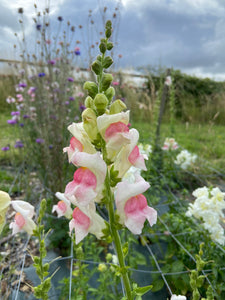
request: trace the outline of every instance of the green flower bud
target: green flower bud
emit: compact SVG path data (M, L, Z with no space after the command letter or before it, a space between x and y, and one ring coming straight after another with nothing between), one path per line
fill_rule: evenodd
M105 94L109 101L111 101L115 94L115 89L113 87L109 87L105 92Z
M109 51L113 48L113 44L114 43L111 42L107 43L107 50L109 50Z
M50 267L49 263L45 263L43 267L43 271L46 272L49 270L49 265Z
M105 272L107 270L107 266L103 263L100 263L98 266L98 270L101 272Z
M96 75L99 75L101 71L101 62L99 60L95 60L92 64L91 69L92 67L92 69Z
M115 101L111 104L110 109L110 114L116 114L121 112L127 108L125 104L125 103L118 99L118 100Z
M100 52L104 54L106 51L107 50L106 43L102 42L101 42L99 46Z
M40 258L36 256L35 257L34 255L33 260L35 264L39 264L40 260Z
M106 56L103 61L103 68L108 68L112 65L113 61L113 60L110 56Z
M105 91L109 88L111 83L113 79L113 76L112 75L107 73L103 73L102 82L102 87L103 91Z
M98 132L97 125L97 118L95 112L90 108L88 108L84 110L82 114L83 126L89 137L93 142L97 137Z
M104 94L100 93L96 95L94 99L94 103L97 111L99 114L103 114L104 113L106 109L108 104L108 100L106 96Z
M112 21L111 20L107 20L105 27L106 28L111 28L112 26Z
M100 62L101 62L102 58L101 54L100 56L99 54L96 59L97 60Z
M98 92L98 87L96 83L90 81L86 81L83 86L83 89L88 91L89 97L90 95L93 99L95 96Z
M92 108L93 110L94 106L94 101L89 95L87 98L86 96L85 102L86 103L84 103L86 108Z
M111 28L107 28L105 32L105 36L108 38L110 38L112 33L112 32Z
M109 262L112 260L112 254L111 253L107 253L106 257L106 261Z

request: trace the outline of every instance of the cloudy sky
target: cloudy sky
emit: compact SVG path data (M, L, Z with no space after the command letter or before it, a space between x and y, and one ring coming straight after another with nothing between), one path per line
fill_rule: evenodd
M118 1L113 0L52 0L50 4L52 25L53 31L58 25L57 16L63 16L64 20L62 26L69 20L76 28L74 46L77 39L81 41L80 48L83 55L88 44L97 42L96 34L103 29L103 22L102 11L105 6L108 8L105 15L108 20L116 12L114 38L117 43L115 51L115 58L119 53L123 56L119 61L118 67L126 68L150 65L154 67L163 66L178 69L186 73L204 77L209 77L219 80L225 80L225 1L217 0L125 0ZM19 17L17 11L19 7L24 7L24 28L30 46L35 42L35 25L31 18L35 16L33 0L1 0L0 7L0 58L14 58L13 46L16 42L14 32L20 34L21 28L18 23ZM47 0L40 0L36 2L41 12ZM92 12L92 16L88 18L90 8ZM83 29L79 30L78 25L83 25ZM95 21L93 25L89 25L91 20ZM118 5L119 9L114 11Z

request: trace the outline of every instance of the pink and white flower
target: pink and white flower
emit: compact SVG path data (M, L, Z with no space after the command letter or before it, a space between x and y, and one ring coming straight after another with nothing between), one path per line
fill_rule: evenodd
M75 205L86 205L90 203L90 202L94 200L97 202L102 199L102 191L104 186L104 182L106 174L107 168L106 164L101 157L99 152L94 154L90 154L83 152L78 152L72 156L72 163L77 166L79 166L82 168L77 169L75 173L74 172L74 177L73 181L68 183L65 190L65 197L71 201Z
M129 129L128 125L129 121L129 111L125 112L123 112L116 114L109 115L107 114L102 114L104 115L98 117L97 119L97 123L98 129L101 135L106 142L107 156L109 159L113 161L118 153L124 145L130 143Z
M70 222L69 224L70 234L74 228L75 229L75 233L76 245L88 235L88 233L90 233L94 234L99 240L103 235L102 230L106 228L105 222L103 218L99 216L96 212L95 204L91 202L88 206L82 207L76 207L73 212L73 218Z
M179 147L177 143L174 138L166 138L164 142L164 144L162 148L162 150L166 151L171 150L175 150L179 148Z
M86 132L83 127L83 123L72 123L72 124L68 126L68 130L72 133L73 136L70 141L70 146L63 149L63 151L68 153L69 162L71 162L71 161L73 154L77 152L77 151L84 152L82 151L92 154L96 152L96 151L89 138Z
M147 205L147 201L145 197L142 193L146 191L150 187L149 183L144 180L141 176L137 175L135 183L131 183L124 181L117 184L117 189L115 193L115 197L117 212L120 218L120 223L125 225L133 234L141 234L144 224L146 218L152 227L157 221L157 212L152 208Z
M57 203L58 204L53 206L52 213L55 212L57 213L58 217L64 216L69 219L71 218L72 214L71 204L69 200L65 197L63 193L57 192L55 195L60 201Z
M128 171L131 166L133 166L139 169L146 170L147 170L145 164L145 159L148 159L147 155L142 155L139 150L137 143L139 138L139 134L137 130L135 129L131 129L129 133L130 139L130 144L124 146L118 154L114 164L114 168L119 171L119 177L123 177L126 172Z
M23 230L27 232L27 233L31 235L36 227L36 225L32 219L34 215L34 207L30 204L27 202L19 200L14 200L16 201L12 201L12 204L13 208L16 212L15 218L14 222L11 222L9 226L10 230L11 228L13 232L11 233L15 234Z

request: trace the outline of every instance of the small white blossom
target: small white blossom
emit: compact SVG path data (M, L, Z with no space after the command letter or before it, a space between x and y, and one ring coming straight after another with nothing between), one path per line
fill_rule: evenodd
M225 208L225 193L221 192L219 188L210 189L206 187L202 187L195 190L192 195L196 197L194 203L189 204L188 211L186 212L186 216L191 217L193 216L198 219L202 219L204 228L209 231L212 239L222 245L224 245L225 241L224 230L220 224L220 218L224 217L223 211Z
M185 170L192 164L196 161L197 157L197 155L192 154L188 151L186 150L182 150L177 156L175 162L175 164L180 165L181 168Z

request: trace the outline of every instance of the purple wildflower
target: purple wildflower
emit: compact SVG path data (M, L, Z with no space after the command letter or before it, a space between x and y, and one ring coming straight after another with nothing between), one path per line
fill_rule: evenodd
M36 27L37 30L41 30L41 24L37 24Z
M69 77L66 79L70 82L74 82L74 79L71 77Z
M79 107L80 111L83 112L86 108L82 103Z
M79 47L76 47L74 52L75 54L75 55L79 56L81 54L80 49Z
M36 139L36 143L40 144L44 143L44 139L38 138Z
M22 82L18 84L18 87L22 87L23 88L27 87L27 84Z
M20 123L19 125L20 127L24 127L24 123Z
M69 99L70 101L74 101L76 99L74 97L70 96Z
M26 74L25 73L25 71L26 70L23 69L19 70L19 74L22 75Z
M3 151L7 151L11 148L8 146L4 146L6 147L2 147L1 150Z
M42 72L38 74L38 77L44 77L46 74L43 72Z
M53 145L49 145L49 149L53 149Z
M25 115L24 113L23 118L26 119L30 118L30 116L26 114Z
M69 101L65 101L65 105L69 105L71 103Z
M12 111L11 114L11 116L19 116L20 115L20 111Z
M63 21L63 17L62 16L58 16L58 21L61 21L59 22Z
M16 148L23 148L24 146L24 144L20 141L16 141L15 145L13 146Z
M48 64L53 65L57 64L56 63L56 60L50 60L49 59Z
M11 125L13 125L17 123L17 120L15 119L9 119L11 120L7 120L7 123Z

